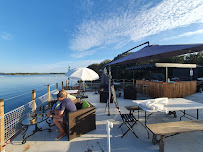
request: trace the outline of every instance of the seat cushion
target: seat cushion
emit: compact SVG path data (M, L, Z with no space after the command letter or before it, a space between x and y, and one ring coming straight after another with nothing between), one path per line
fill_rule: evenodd
M84 100L82 105L82 109L89 108L90 106L90 104L85 100Z

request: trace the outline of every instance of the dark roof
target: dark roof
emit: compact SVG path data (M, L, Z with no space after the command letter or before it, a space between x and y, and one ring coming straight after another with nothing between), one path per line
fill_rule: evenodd
M154 62L153 64L152 62L152 64L138 65L139 66L126 67L126 70L133 70L144 69L148 69L156 67Z
M137 51L119 59L111 62L106 65L106 66L118 64L125 64L132 63L154 59L158 59L175 56L187 53L198 52L203 50L203 45L202 43L200 44L191 44L173 45L155 45L147 46Z

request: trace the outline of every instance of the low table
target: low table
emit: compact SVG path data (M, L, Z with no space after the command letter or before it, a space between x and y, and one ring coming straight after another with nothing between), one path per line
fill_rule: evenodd
M125 106L125 108L131 112L128 113L133 114L134 117L134 111L137 110L138 112L138 120L139 118L139 110L142 110L139 106L135 105L131 106Z
M27 138L28 138L36 133L36 132L41 131L48 130L48 132L49 132L53 131L50 129L50 125L49 128L43 129L38 127L37 125L42 122L45 121L46 121L48 125L51 124L47 121L48 119L48 117L43 116L43 113L42 116L40 116L36 115L32 117L30 116L26 118L22 121L22 126L26 127L26 128L22 135L23 135L23 139L22 144L26 143ZM31 134L26 137L25 138L26 134L27 130L28 130L29 126L33 126L31 125L35 125L35 129L34 129L32 134Z
M183 114L184 115L180 116L180 120L184 117L192 120L193 119L197 119L198 121L199 117L199 109L203 109L203 104L201 103L195 102L187 99L181 98L170 98L169 97L168 102L164 107L169 111L179 111L183 113ZM149 108L142 105L143 102L146 102L146 100L133 100L133 102L145 111L145 127L147 123L147 118L148 120L149 116L156 112L160 112L155 110L149 109ZM197 112L196 116L191 115L187 113L186 114L186 110L196 110ZM146 112L147 112L151 113L147 116Z
M78 92L78 90L65 90L67 93L72 94L77 94ZM56 95L60 92L58 91L57 91L52 94Z

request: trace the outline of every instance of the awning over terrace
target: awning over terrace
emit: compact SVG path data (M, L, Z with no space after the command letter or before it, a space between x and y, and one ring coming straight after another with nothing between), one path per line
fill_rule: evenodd
M106 65L106 66L120 64L125 64L139 62L154 59L158 59L175 56L188 53L198 52L203 50L203 45L202 43L200 44L192 44L174 45L150 45L143 48L138 51L135 52L119 59L111 62Z
M109 100L107 101L110 101L111 89L110 91L111 81L111 65L126 64L133 63L150 60L153 59L158 59L175 56L184 54L189 53L198 52L203 51L203 43L199 43L201 44L191 44L173 45L149 45L135 52L123 57L116 60L113 60L109 63L104 66L108 66L109 72ZM130 51L142 45L147 43L149 44L149 42L146 42L131 49L121 54L121 56ZM110 115L110 112L108 112L108 115ZM168 73L168 71L165 72ZM168 81L167 79L166 81ZM108 108L109 110L109 107Z
M195 64L188 64L172 63L151 63L153 64L141 65L129 67L126 68L126 70L131 70L146 69L152 69L157 67L161 68L165 68L166 70L166 82L168 82L168 68L188 68L193 69L191 68L195 68L198 66Z
M142 69L146 69L160 67L167 68L165 67L172 68L195 68L198 66L195 64L187 64L173 63L153 63L151 64L141 65L129 67L126 68L126 70L133 70Z

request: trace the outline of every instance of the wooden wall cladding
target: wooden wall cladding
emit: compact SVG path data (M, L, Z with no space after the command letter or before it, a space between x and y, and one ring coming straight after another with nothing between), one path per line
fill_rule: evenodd
M145 81L140 80L136 80L136 83L138 92L149 95L151 97L157 98L160 97L177 98L185 97L190 95L196 93L197 86L197 82L195 81L182 81L174 83L161 82ZM143 85L147 85L147 88L146 88L143 93Z

